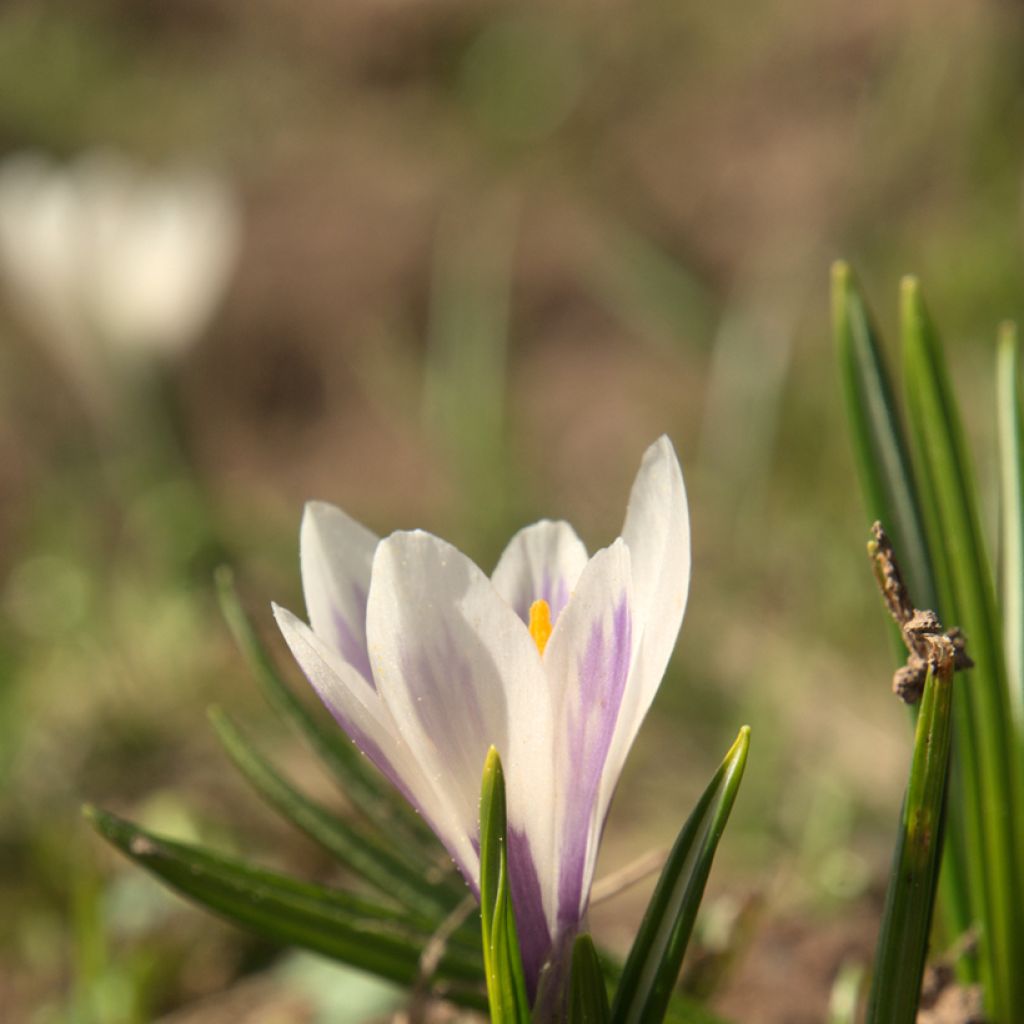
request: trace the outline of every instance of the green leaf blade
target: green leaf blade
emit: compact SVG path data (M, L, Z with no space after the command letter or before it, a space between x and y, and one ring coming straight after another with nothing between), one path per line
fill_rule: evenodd
M569 1024L609 1024L611 1017L604 975L592 938L589 934L580 934L575 940L573 947L569 1010Z
M107 812L87 807L86 814L100 834L125 855L173 889L230 922L281 945L295 945L351 965L409 987L417 980L421 951L430 937L422 928L396 914L392 907L258 868L190 844L163 839ZM446 996L463 1005L479 1007L484 1004L482 989L477 987L484 973L479 956L463 950L448 949L439 962L433 979L445 986Z
M718 844L731 812L744 771L749 747L750 728L745 725L680 833L665 865L624 968L612 1008L612 1020L619 1024L637 1024L662 1020L668 1007Z
M848 417L853 435L854 451L871 522L881 520L901 555L912 594L924 607L937 608L937 591L912 461L878 331L852 270L845 262L837 261L832 267L832 307L833 333L837 350Z
M1020 342L1015 324L1007 323L999 331L996 384L1000 495L1000 585L1003 633L1010 703L1018 736L1024 735L1024 414L1022 410Z
M881 338L853 271L844 261L837 261L832 267L832 307L833 331L855 456L870 522L882 522L898 550L913 600L922 608L940 609L936 571L937 553L932 550L922 509L922 487L911 457L911 445L905 432ZM945 848L941 877L943 922L950 942L965 933L972 923L967 858L969 853L962 837L963 800L954 798L949 809L951 833ZM889 620L890 630L899 663L905 658L905 649L897 627Z
M928 671L916 727L914 749L883 917L867 1014L867 1024L912 1024L916 1020L927 951L942 843L945 796L951 742L953 673L951 661L942 671Z
M456 901L444 889L433 884L421 869L417 871L410 869L405 861L392 853L392 846L383 842L368 830L338 818L300 792L280 775L253 747L224 712L218 708L210 708L209 718L227 754L256 791L284 817L329 852L341 863L387 898L396 900L434 928L451 912Z
M504 779L499 756L495 748L491 746L485 762L481 791L480 814L480 886L482 937L487 988L492 1022L496 1024L529 1024L530 1012L509 885L507 857L507 822Z
M968 880L972 903L981 921L980 967L989 1012L999 1022L1014 1020L1024 1010L1024 939L1017 829L1022 828L1020 768L1009 730L1010 715L1002 637L991 570L980 527L977 491L941 345L922 299L917 279L905 278L901 288L901 315L907 400L911 433L928 493L925 507L931 548L943 565L939 574L940 614L944 622L963 627L975 666L953 696L957 739L954 786L963 804L962 840L967 848Z

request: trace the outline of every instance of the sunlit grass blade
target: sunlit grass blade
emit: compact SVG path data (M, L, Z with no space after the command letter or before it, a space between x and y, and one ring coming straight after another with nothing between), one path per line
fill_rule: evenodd
M940 604L925 520L922 515L918 485L881 338L852 269L842 260L832 265L832 308L833 330L857 466L866 503L869 522L881 521L894 541L913 599L919 608L939 610ZM963 807L955 800L950 808L951 835L945 849L941 881L943 921L951 941L965 932L971 923L966 849L959 825ZM892 623L893 641L901 661L906 654L896 625Z
M483 952L492 1024L529 1024L530 1013L510 891L507 860L507 826L504 778L497 751L492 746L485 761L480 800L480 890Z
M415 854L424 848L440 853L440 846L427 827L414 813L386 779L379 774L335 724L313 714L282 679L241 604L230 567L222 566L216 571L215 578L222 613L243 656L260 683L271 706L283 717L294 723L324 764L340 783L344 792L359 812L390 836L412 839L411 848ZM420 857L410 857L410 866L421 866ZM396 841L395 848L401 850L404 844Z
M727 822L741 782L748 754L750 730L745 725L680 833L665 865L625 965L613 1004L612 1019L618 1024L645 1024L663 1019L671 998L718 844Z
M136 863L161 879L172 888L226 920L277 943L302 947L410 987L417 978L421 952L430 935L395 915L392 907L253 867L192 845L163 839L106 812L88 806L86 813L100 834ZM445 987L446 998L474 1007L483 1007L483 966L478 954L450 948L441 958L433 978Z
M927 952L943 832L944 804L952 726L953 665L951 644L945 660L936 671L929 668L916 726L913 754L877 949L866 1024L912 1024L916 1019Z
M603 971L590 934L582 934L576 938L573 948L569 1011L569 1024L607 1024L610 1020L610 1010Z
M1009 708L1001 632L990 565L981 533L976 490L942 351L915 279L906 278L901 288L901 318L909 421L927 495L924 505L932 551L942 551L943 570L938 581L942 620L963 627L976 668L953 696L958 748L954 763L963 809L963 839L968 851L969 880L972 902L982 919L980 962L988 1010L997 1022L1005 1024L1024 1015L1024 938L1014 817L1020 822L1019 768L1009 736Z
M421 866L417 871L392 853L392 846L365 828L338 818L300 792L280 775L252 746L222 710L211 707L209 714L211 722L228 755L257 792L290 821L339 860L345 866L383 895L392 898L422 918L426 925L436 927L466 893L452 893L430 878L430 873Z
M1019 745L1024 734L1024 415L1022 411L1020 342L1015 324L1007 323L1000 328L997 367L997 413L1000 478L1000 566L999 579L1009 698Z
M831 990L827 1015L825 1024L857 1024L859 1019L858 1010L865 973L864 967L858 962L845 962L840 967Z
M852 430L856 460L868 507L868 522L882 521L893 540L914 599L924 608L936 608L938 603L934 577L912 464L880 338L851 268L840 260L832 267L832 318L848 418Z

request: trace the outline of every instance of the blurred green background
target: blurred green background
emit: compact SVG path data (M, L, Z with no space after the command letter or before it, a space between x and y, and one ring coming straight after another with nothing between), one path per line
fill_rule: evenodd
M1024 11L1010 2L770 0L742 9L683 0L507 3L478 0L233 0L9 2L0 7L0 155L36 150L63 161L100 146L159 169L184 161L210 167L232 184L242 216L238 267L202 338L176 358L126 380L117 413L101 418L3 285L0 339L0 1004L11 1022L351 1021L388 1011L390 994L308 958L286 957L191 910L109 853L79 819L86 798L174 835L193 837L331 882L331 865L310 843L281 827L235 775L205 723L211 701L237 712L296 775L330 802L339 800L302 747L270 716L217 615L210 572L223 559L235 564L247 602L274 645L269 600L301 610L296 534L304 500L329 499L380 533L419 526L450 538L489 570L513 530L543 515L570 519L592 550L616 536L640 453L662 431L673 437L687 477L695 544L691 600L676 658L627 768L606 834L599 876L670 840L741 723L754 728L749 772L713 876L701 933L706 953L728 940L737 952L713 1004L745 1022L820 1021L837 967L868 952L910 745L905 716L889 694L890 650L864 551L866 528L850 457L828 331L827 265L840 254L852 261L890 334L899 274L918 272L948 343L976 452L990 451L994 328L1021 313L1021 188L1024 183ZM646 894L643 885L593 909L594 933L612 948L627 943Z

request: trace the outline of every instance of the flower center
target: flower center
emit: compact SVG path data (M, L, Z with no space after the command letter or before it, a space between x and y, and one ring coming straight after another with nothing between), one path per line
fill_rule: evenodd
M529 632L542 656L553 629L551 622L550 607L546 600L541 599L533 602L529 611Z

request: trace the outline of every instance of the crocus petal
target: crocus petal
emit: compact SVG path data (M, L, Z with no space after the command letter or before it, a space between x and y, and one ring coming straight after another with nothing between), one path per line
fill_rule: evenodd
M524 622L528 622L530 608L534 601L544 599L549 605L553 623L565 605L587 561L587 550L569 524L563 521L542 520L517 532L504 550L492 575L493 584Z
M450 802L430 778L424 776L379 695L367 686L362 676L314 633L312 629L286 609L273 605L273 612L281 632L298 664L320 698L344 731L357 746L421 814L444 841L442 822L452 816ZM469 881L475 878L475 852L464 845L450 846L446 843L453 860Z
M321 502L311 502L306 505L300 533L300 560L305 603L312 627L319 638L333 648L372 686L373 679L366 647L366 606L373 555L379 540L377 536L334 506Z
M686 605L691 567L689 517L682 473L673 446L665 435L647 449L631 491L622 533L631 557L635 620L639 643L636 661L625 697L608 762L600 800L602 821L626 757L661 682L679 632Z
M551 841L552 776L551 705L540 656L525 627L486 576L471 560L447 543L425 532L397 533L381 542L375 554L367 615L369 655L378 690L423 773L445 786L452 799L456 819L443 822L451 843L476 844L478 835L479 789L482 767L489 745L495 745L501 754L507 781L509 827L522 837L515 856L532 864L538 878L551 877L553 848ZM512 878L517 915L536 919L536 910L522 905Z
M551 636L543 661L550 685L557 693L555 736L556 809L555 840L559 858L559 874L549 880L554 888L558 934L573 933L585 912L603 819L600 798L606 763L621 714L636 647L633 626L630 551L621 539L593 556L579 580L574 593Z

